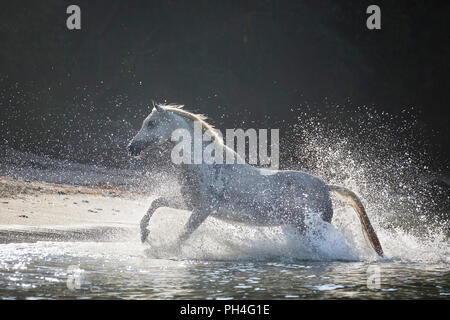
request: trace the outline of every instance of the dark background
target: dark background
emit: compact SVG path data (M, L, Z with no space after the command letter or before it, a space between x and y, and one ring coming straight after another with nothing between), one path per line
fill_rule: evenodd
M378 130L386 124L395 135L396 127L410 121L409 130L398 130L398 138L409 141L418 153L426 149L429 155L429 166L448 174L449 144L449 72L450 42L449 34L450 6L448 1L414 1L410 0L382 1L287 1L277 0L255 1L85 1L33 1L1 1L0 14L0 144L16 149L79 161L119 166L126 161L125 142L134 135L152 100L184 104L191 110L207 114L218 128L280 128L282 137L290 135L300 115L317 116L325 123L336 126ZM366 7L374 3L381 7L382 30L367 30L366 25ZM74 3L81 7L81 30L71 31L66 28L66 7ZM373 113L390 116L377 122L365 121ZM282 159L297 163L302 160L283 154Z

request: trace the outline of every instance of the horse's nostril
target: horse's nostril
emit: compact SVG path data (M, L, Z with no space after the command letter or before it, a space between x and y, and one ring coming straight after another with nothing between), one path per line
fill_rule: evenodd
M131 156L135 156L139 155L140 151L140 148L137 148L139 147L133 144L130 144L128 147L128 151Z

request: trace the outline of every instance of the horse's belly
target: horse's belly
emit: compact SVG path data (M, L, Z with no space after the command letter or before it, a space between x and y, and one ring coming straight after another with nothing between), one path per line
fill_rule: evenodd
M237 222L251 225L260 226L271 226L280 225L280 220L275 217L277 216L267 214L263 211L254 210L248 211L250 210L220 210L216 213L212 215L221 220L232 222Z
M269 179L260 184L250 188L236 192L225 193L221 198L220 204L220 209L217 213L218 218L226 220L236 221L256 225L268 225L266 226L288 224L303 225L305 215L308 213L321 215L326 221L331 220L332 213L331 202L328 191L325 184L319 180L318 184L302 184L293 174L293 178L288 176L284 179L278 179L274 181Z
M235 199L233 201L222 203L220 209L213 215L220 219L261 226L272 226L291 223L293 219L300 219L304 216L300 206L293 206L290 204L281 202L273 197L262 198L258 196Z
M212 188L204 191L210 196L211 205L217 209L212 214L220 219L258 225L274 225L291 224L302 225L307 212L321 215L326 221L331 220L332 213L331 202L326 184L318 178L301 172L289 171L281 171L273 175L266 176L258 174L256 170L256 174L249 175L232 175L220 184L211 183L212 186L223 186L219 188Z

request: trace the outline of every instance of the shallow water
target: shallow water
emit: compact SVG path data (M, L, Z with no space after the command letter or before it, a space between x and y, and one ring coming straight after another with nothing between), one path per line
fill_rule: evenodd
M171 237L175 238L176 231L183 223L178 215L179 223L170 232L163 226L178 218L167 212L155 218L151 238L151 246L140 244L137 237L118 242L61 242L9 243L0 245L0 298L5 299L216 299L335 299L339 298L376 299L450 299L450 273L446 242L441 243L441 248L435 248L434 254L426 257L418 250L406 249L393 256L391 250L405 245L399 240L385 246L386 258L378 259L368 247L366 252L357 252L342 237L323 239L316 243L314 249L301 243L304 239L295 239L293 235L276 229L258 229L253 233L248 229L238 237L232 238L231 234L238 235L239 227L212 220L205 223L183 248L174 248ZM223 232L218 236L217 228ZM387 241L383 234L381 240Z
M446 299L450 297L450 272L447 266L440 264L405 263L390 261L384 262L298 261L209 261L152 259L145 255L141 247L130 251L130 243L93 243L37 242L39 243L1 244L0 295L3 299L41 299L56 298L94 299L101 298L148 299L318 299L322 298L403 299L438 298ZM368 282L368 278L374 274L369 267L380 269L380 287L376 288L376 282Z
M254 227L208 218L181 247L177 245L177 238L191 214L185 210L159 209L151 219L149 243L143 244L139 242L138 220L129 234L118 238L113 235L110 241L44 241L0 244L0 299L255 299L431 299L450 299L450 246L448 238L444 232L437 230L420 238L400 228L384 228L373 218L374 225L384 249L385 257L379 259L364 238L359 221L352 209L336 207L333 224L325 223L313 212L308 222L313 232L300 235L285 227Z

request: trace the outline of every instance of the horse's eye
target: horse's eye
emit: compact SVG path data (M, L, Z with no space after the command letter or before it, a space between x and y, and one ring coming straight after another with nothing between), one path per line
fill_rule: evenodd
M147 128L151 128L154 124L153 122L148 122L147 127Z

